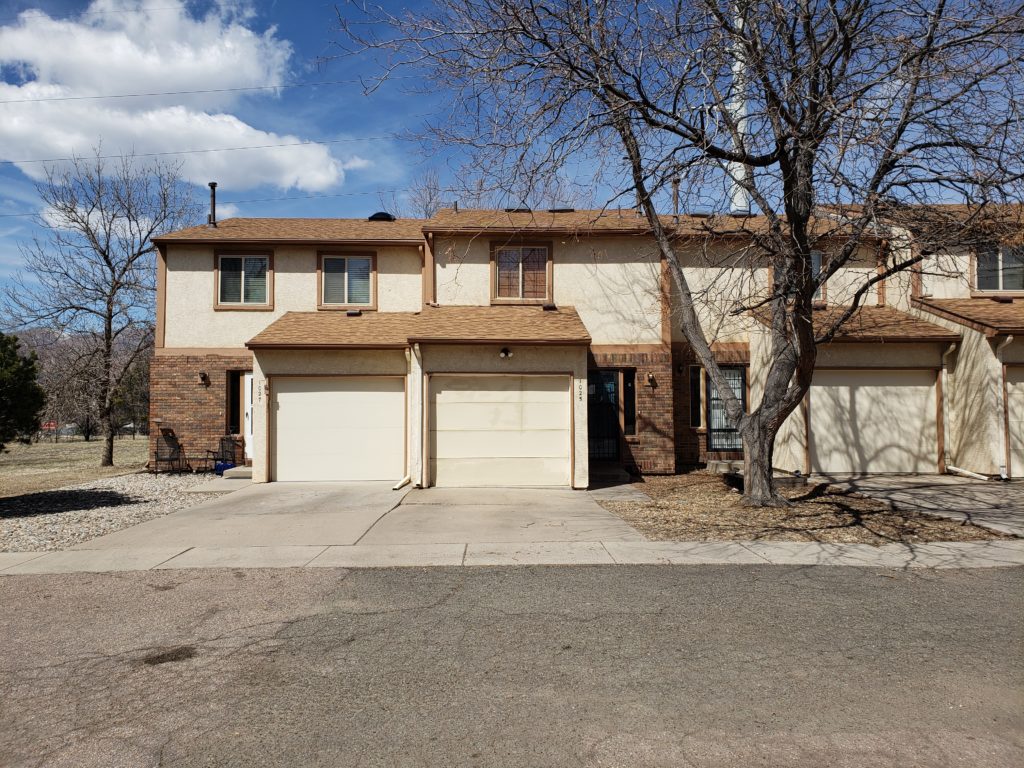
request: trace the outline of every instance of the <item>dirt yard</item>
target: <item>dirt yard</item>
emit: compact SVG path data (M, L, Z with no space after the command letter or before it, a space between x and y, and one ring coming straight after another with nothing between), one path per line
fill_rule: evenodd
M99 466L102 449L102 440L60 442L56 443L44 442L29 445L13 444L8 446L7 452L0 454L0 498L48 490L142 470L146 462L148 441L144 435L136 438L120 438L115 441L114 467L103 468Z
M617 514L652 540L683 541L810 541L826 543L863 543L875 545L945 541L975 541L1011 537L973 525L908 511L893 511L883 502L816 484L784 490L793 505L783 508L757 509L743 505L740 493L721 476L702 471L684 475L646 478L633 486L650 497L650 501L601 500L603 507Z

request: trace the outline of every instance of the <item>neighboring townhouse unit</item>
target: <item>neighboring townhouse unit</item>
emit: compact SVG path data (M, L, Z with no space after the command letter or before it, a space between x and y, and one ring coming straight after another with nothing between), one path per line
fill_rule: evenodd
M158 237L157 349L152 366L151 423L174 430L190 455L215 447L222 434L242 434L255 480L407 480L420 485L547 485L585 487L595 478L618 471L669 473L700 462L743 457L738 435L726 424L722 404L674 321L677 296L646 222L633 211L517 211L448 209L427 220L394 219L382 213L362 219L231 219ZM910 278L879 283L837 340L821 348L812 391L781 432L775 460L780 469L829 472L941 471L943 464L943 356L961 334L910 310ZM771 273L753 254L749 233L708 238L705 216L665 217L714 350L744 401L756 404L766 352L764 325L750 312L733 312L736 297L770 289ZM822 318L848 302L855 280L877 272L885 241L868 241L854 261L831 278L820 295Z
M945 359L945 400L947 439L947 461L951 467L988 476L1024 477L1024 209L1020 206L996 206L974 231L968 244L942 245L927 255L912 284L911 303L914 314L960 337ZM939 209L941 213L971 215L959 206L946 206Z

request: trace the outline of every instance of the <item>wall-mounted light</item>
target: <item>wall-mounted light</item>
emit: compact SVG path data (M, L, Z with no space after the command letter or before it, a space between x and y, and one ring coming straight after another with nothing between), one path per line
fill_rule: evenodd
M646 382L648 386L652 387L652 388L656 386L656 380L655 376L653 372L648 372L646 375Z
M208 373L204 371L200 371L197 376L197 383L204 386L210 386L210 379Z
M514 353L507 347L503 347L499 352L499 358L504 360L511 359Z

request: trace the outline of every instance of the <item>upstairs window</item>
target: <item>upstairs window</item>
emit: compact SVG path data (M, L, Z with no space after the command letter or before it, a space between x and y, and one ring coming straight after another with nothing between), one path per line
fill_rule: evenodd
M234 255L219 257L219 278L218 297L220 305L265 305L269 304L268 297L269 256Z
M546 246L538 245L498 246L493 251L494 288L492 298L505 301L543 302L550 299L550 288L548 280L550 249Z
M980 249L977 253L976 266L976 288L980 291L1024 291L1024 246L998 246L992 245Z
M372 254L358 255L321 255L321 286L320 305L324 307L345 306L357 306L368 307L373 304L373 284L374 260Z

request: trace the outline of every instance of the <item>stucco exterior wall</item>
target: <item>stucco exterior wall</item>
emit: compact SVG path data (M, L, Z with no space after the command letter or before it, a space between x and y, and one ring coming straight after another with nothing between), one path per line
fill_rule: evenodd
M167 250L165 346L193 348L240 348L269 324L288 311L317 311L317 247L278 247L274 249L274 277L273 310L263 311L247 309L215 310L214 248L210 247L169 246ZM418 311L422 305L421 255L416 247L353 247L346 248L322 248L331 251L374 251L377 255L377 299L379 311Z
M956 350L947 360L947 374L944 394L948 424L946 449L950 464L955 467L988 475L996 475L1005 461L1001 427L1001 400L1002 372L991 341L982 333L930 313L914 309L914 314L937 325L962 334ZM1024 360L1024 344L1013 343L1006 349L1011 359L1019 355Z
M750 264L754 257L749 247L739 244L721 244L710 246L694 243L678 247L677 255L695 304L696 311L708 340L712 342L746 342L757 323L747 314L733 315L732 310L742 301L749 302L751 298L767 296L770 272L764 264ZM670 281L671 308L670 317L672 341L678 343L686 341L679 322L680 292L675 280Z
M806 450L805 429L805 414L802 406L798 406L785 421L777 434L773 459L774 467L787 471L804 471ZM750 335L749 406L752 411L759 407L764 392L765 380L770 362L770 334L763 326Z
M583 239L538 235L535 239L540 242L551 242L553 261L553 297L556 304L575 307L596 344L661 344L661 274L660 257L651 239L635 237L607 237ZM491 300L490 249L492 242L502 243L508 238L482 235L474 237L438 238L434 248L437 302L443 305L489 305Z
M577 488L587 488L589 480L587 424L587 347L578 346L543 347L537 346L516 346L512 360L499 359L500 347L488 345L421 345L423 371L428 374L455 373L498 373L521 374L535 373L556 374L572 374L573 442L573 485Z

